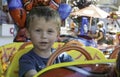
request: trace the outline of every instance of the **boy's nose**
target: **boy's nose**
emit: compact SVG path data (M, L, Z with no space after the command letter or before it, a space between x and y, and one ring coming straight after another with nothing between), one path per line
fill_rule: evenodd
M41 36L42 38L46 38L47 37L47 33L45 32L43 32Z

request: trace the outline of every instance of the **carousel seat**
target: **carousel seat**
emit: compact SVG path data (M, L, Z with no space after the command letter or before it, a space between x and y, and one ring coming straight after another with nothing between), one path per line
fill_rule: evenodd
M19 62L19 59L24 54L31 50L33 47L28 47L28 48L21 49L17 52L15 53L15 55L14 55L10 64L8 68L7 72L5 77L18 77L18 71L19 71L18 65L19 66L19 63L18 63ZM88 60L92 60L91 56L83 48L77 46L77 47L76 46L64 46L63 49L64 50L64 47L65 47L65 50L67 48L67 50L70 50L72 48L73 49L73 48L77 50L80 50L80 52L82 52ZM49 61L47 65L49 65L50 64ZM61 48L58 48L58 50L61 49L62 47ZM51 60L54 60L55 58ZM61 50L60 50L61 51ZM61 52L60 52L61 53Z
M80 46L85 49L86 49L87 52L91 55L92 59L106 59L105 55L102 53L103 52L98 49L91 46L87 46L83 45L84 44L76 40L72 40L64 44L64 46L75 45ZM73 57L76 61L80 60L80 61L84 60L82 61L86 60L85 56L81 53L75 50L71 50L70 52L66 52L71 56L72 56L72 59Z
M20 52L16 52L15 55L14 55L12 60L7 70L5 77L20 77L18 75L19 67L18 69L19 65L19 60L22 55L28 52L33 48L31 47L27 48L25 48L18 51Z
M34 47L33 46L32 42L23 42L25 43L21 45L19 49L19 50L30 47ZM65 44L62 42L56 42L53 44L53 48L54 48L56 49L61 47Z
M58 49L57 49L55 53L51 55L50 59L48 60L47 67L44 69L38 72L34 77L48 77L46 76L55 77L116 77L115 65L116 59L108 59L104 58L99 60L97 58L97 60L90 58L90 55L87 51L87 54L85 49L85 51L81 50L83 49L83 47L76 45L66 45L68 46L64 46ZM52 65L56 57L62 53L66 51L67 53L68 51L71 52L69 51L73 49L74 50L80 51L85 56L87 60L83 61L78 60L80 61L67 62L58 64L56 64ZM86 52L87 55L85 55ZM78 50L77 48L78 46ZM83 53L84 51L85 53Z
M103 59L107 59L103 53L103 52L98 49L91 46L85 46L87 47L83 47L89 52L89 55L90 53L93 59L99 59L97 60Z
M2 75L4 77L6 71L11 61L12 57L19 49L19 47L24 43L22 42L18 42L20 43L15 42L13 43L7 44L0 46L0 75Z
M92 59L96 60L96 59L100 60L101 59L107 59L103 53L101 53L103 52L98 49L90 46L81 46L85 49L86 49L87 52L91 55ZM84 55L75 50L71 50L71 52L66 52L71 56L77 61L81 60L79 61L85 61L86 59Z
M116 74L117 76L115 69L115 65L114 67L116 60L117 59L105 59L107 58L103 59L105 58L98 60L99 59L94 60L96 59L92 59L92 58L88 52L86 50L84 51L85 48L82 47L74 44L75 45L70 45L64 46L56 50L56 52L52 54L48 61L47 66L47 67L37 73L34 77L49 77L47 76L54 77L117 77ZM87 60L83 61L79 61L81 60L77 61L67 62L55 64L53 64L58 55L59 55L64 52L67 51L65 52L70 52L70 50L76 50L80 52L85 56Z
M5 74L8 68L12 61L13 57L19 50L24 49L24 46L25 44L29 44L31 43L23 42L13 42L13 43L2 45L4 46L0 46L0 77L2 75L4 77ZM29 45L25 47L25 48L32 47L32 45Z
M81 61L69 62L56 64L49 66L43 69L37 73L34 77L49 77L47 76L54 77L117 77L115 72L112 70L116 70L114 69L114 65L111 64L115 63L115 60L113 59L106 59L104 60L97 60Z

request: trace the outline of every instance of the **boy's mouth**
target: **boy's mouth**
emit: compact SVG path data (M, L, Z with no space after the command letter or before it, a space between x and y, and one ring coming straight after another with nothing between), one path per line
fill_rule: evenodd
M48 44L48 42L40 42L40 45L44 45Z

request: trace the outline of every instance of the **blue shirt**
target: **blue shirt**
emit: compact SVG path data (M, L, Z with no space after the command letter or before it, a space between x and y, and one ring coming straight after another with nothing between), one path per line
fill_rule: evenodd
M45 68L46 65L49 58L43 58L39 56L35 53L34 54L33 50L30 51L22 56L19 61L19 77L24 77L24 74L28 71L33 69L37 71L39 71L44 68ZM61 55L56 58L55 63L66 62L73 61L72 57L68 55L66 54L68 53L62 53ZM53 52L54 52L53 48L52 51Z

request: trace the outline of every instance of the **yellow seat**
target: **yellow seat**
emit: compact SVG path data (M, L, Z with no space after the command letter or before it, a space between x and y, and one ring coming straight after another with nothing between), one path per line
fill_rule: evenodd
M33 46L32 42L25 42L19 47L18 51L19 50L26 48L33 47Z
M4 46L0 46L0 74L1 72L0 76L1 74L4 75L6 71L8 66L9 66L11 59L12 56L17 52L19 48L23 43L24 42L21 42L17 43L19 42L13 42L13 43L2 45Z
M85 57L86 60L92 60L92 58L90 54L86 51L87 50L82 47L78 45L74 44L75 45L72 44L70 45L66 45L62 47L57 49L51 56L48 61L47 66L48 66L54 63L54 61L57 57L58 56L62 53L67 52L68 53L74 51L74 50L78 52L79 52L78 55L81 54ZM74 57L72 55L69 56ZM76 59L75 61L77 61ZM75 52L73 52L73 53L74 53ZM74 59L74 58L73 57L73 59Z
M7 69L6 76L5 77L18 77L18 71L19 71L18 65L19 66L19 59L24 54L31 50L33 47L27 47L27 48L21 49L19 50L20 51L15 53L15 55L13 57L11 64L9 66L8 70ZM63 65L60 65L60 68L62 66L70 65L72 64L74 65L79 62L79 64L81 63L82 64L82 61L80 61L81 62L77 61L77 62L71 62L71 63L65 64L65 65L63 64ZM85 62L85 63L96 63L96 62L99 62L100 63L100 61L97 60L97 61L94 60L94 61L91 62ZM54 66L53 67L50 67L50 69L53 68L57 67L57 66L54 67ZM72 48L72 46L69 47L70 50ZM106 61L103 61L101 63ZM35 77L37 77L36 74ZM58 45L58 44L56 43ZM56 46L56 45L55 45ZM60 49L60 48L59 49ZM83 52L84 53L84 52ZM84 62L84 61L83 61ZM83 63L84 64L84 63ZM59 65L58 65L59 66Z
M103 52L98 49L90 46L82 46L83 48L87 50L87 52L91 55L92 59L98 59L98 60L102 59L106 59L105 55L102 53ZM85 61L86 59L84 55L80 53L75 50L70 50L72 51L67 53L72 56L76 61L80 60L81 61Z
M34 47L33 46L32 42L23 42L25 43L21 45L19 49L19 50L30 47ZM56 49L61 47L65 44L62 42L55 42L52 47Z
M12 56L12 60L7 70L7 72L5 77L18 77L18 69L19 71L18 66L19 66L18 61L21 56L29 51L33 48L33 46L31 42L24 42L18 49L19 52L16 52L14 56ZM60 42L55 42L53 46L54 48L58 48L62 46L64 43Z
M2 49L0 45L0 76L2 76L3 72L2 65L1 56L2 52L1 49Z
M31 47L27 48L25 48L20 50L19 52L15 53L15 56L14 54L13 59L7 70L6 75L5 77L20 77L18 75L19 67L18 69L19 65L19 58L24 54L28 52L33 48Z
M103 53L103 52L96 48L89 46L85 46L87 47L84 47L92 57L94 59L99 59L97 60L103 59L107 59Z
M93 47L87 46L81 46L77 44L76 45L77 41L76 43L72 44L72 42L70 46L70 44L65 45L61 48L60 48L55 52L57 53L54 53L51 57L51 59L49 59L48 63L46 68L38 72L34 77L46 77L50 75L46 75L47 74L51 74L50 76L53 77L51 76L55 76L53 75L52 74L54 73L50 72L53 70L55 74L57 72L53 69L58 69L62 67L72 66L88 64L88 65L91 64L95 64L95 65L97 64L99 66L98 64L107 64L112 63L113 65L112 69L113 67L114 69L114 64L116 63L116 59L106 59L106 58L102 52L103 51L101 51L98 49ZM66 62L57 64L51 65L53 62L53 60L55 60L56 56L59 56L57 55L63 52L66 51L67 51L67 53L72 56L75 60L76 61L70 62ZM87 60L87 56L85 59L85 55L84 55L76 50L73 49L72 51L72 47L76 47L75 46L77 47L78 46L86 50L85 52L87 51L91 57L93 59ZM104 67L100 67L98 70L101 68L102 68ZM68 52L68 50L69 50L71 51ZM112 68L107 67L110 69ZM60 76L58 77L63 77L61 76L59 75ZM106 70L105 68L104 72ZM55 75L57 77L58 75Z
M62 42L55 42L52 47L56 49L61 47L65 44Z
M4 76L3 75L2 65L1 60L0 61L0 76Z

